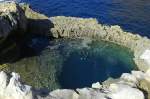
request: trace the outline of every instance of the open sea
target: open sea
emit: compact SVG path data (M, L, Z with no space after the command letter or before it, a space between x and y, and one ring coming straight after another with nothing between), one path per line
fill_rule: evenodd
M96 18L100 23L110 25L118 25L122 27L125 31L129 31L131 32L141 34L139 35L150 37L150 0L23 0L20 2L25 2L30 4L34 10L45 14L49 16L49 17L54 16L71 16L75 17L92 18Z

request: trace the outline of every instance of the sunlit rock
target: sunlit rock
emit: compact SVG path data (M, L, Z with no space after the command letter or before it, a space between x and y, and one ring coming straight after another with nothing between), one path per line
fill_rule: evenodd
M93 88L99 89L103 87L102 86L98 81L97 83L93 83L92 85L92 89Z
M27 24L26 18L24 14L22 9L20 9L22 8L18 6L15 2L11 1L9 2L4 2L0 3L0 28L1 26L0 31L0 37L6 37L12 33L16 30L16 31L20 31L22 32L26 30L26 24L27 26L26 22Z
M145 99L144 96L144 95L139 89L133 88L131 86L120 84L111 84L109 88L111 92L110 97L112 99Z
M150 50L145 50L144 53L139 57L144 60L148 63L149 66L150 64Z
M144 79L145 74L143 73L145 72L139 71L133 71L130 73L138 79Z
M78 99L78 95L79 96L76 92L72 90L66 90L68 89L58 90L60 89L56 90L50 93L50 95L49 99L56 99L54 98L61 99Z
M0 89L0 99L33 99L31 88L30 86L21 84L20 80L19 82L20 78L20 75L16 73L12 73L12 78L11 76L10 81L8 78L6 74L5 72L4 74L3 70L1 73L0 71L0 78L1 76L0 81L0 86L1 84ZM7 83L8 80L8 85Z
M78 99L109 99L105 97L107 96L107 95L99 90L97 90L89 88L84 88L82 89L77 89L77 91L79 94L79 95Z
M132 82L136 84L137 82L137 80L135 76L131 74L127 73L123 73L121 76L121 79L131 82Z

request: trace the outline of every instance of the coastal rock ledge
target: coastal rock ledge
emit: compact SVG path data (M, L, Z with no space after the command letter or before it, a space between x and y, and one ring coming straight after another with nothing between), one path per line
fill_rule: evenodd
M12 42L11 37L15 37L11 35L15 35L17 37L24 37L23 34L29 34L27 35L34 34L48 36L52 39L67 38L82 38L86 37L87 38L107 41L115 43L119 45L124 46L128 48L134 52L134 60L139 70L140 71L132 71L131 74L127 73L123 73L121 77L111 82L108 81L109 84L104 84L106 83L101 84L98 82L91 85L91 88L84 88L72 90L70 89L58 89L51 92L44 96L41 91L33 88L21 82L19 74L13 72L12 75L7 74L1 70L0 75L0 99L150 99L150 40L146 37L142 37L139 35L132 33L123 31L119 26L108 26L99 24L97 20L92 18L88 19L61 16L53 17L48 18L48 17L42 14L36 12L30 9L29 5L25 4L18 4L8 1L10 2L1 2L0 5L0 47L3 48L4 44L7 50L3 49L5 51L0 51L0 59L8 50L15 50L18 45L18 39L16 42ZM5 42L9 41L9 43L6 47Z
M98 82L92 85L92 88L85 88L73 90L67 89L58 89L51 92L45 96L34 90L32 90L31 86L25 85L20 82L20 75L16 73L13 72L11 77L9 78L7 74L5 72L1 71L0 74L0 99L148 99L149 95L146 91L141 90L142 88L149 89L150 82L150 73L144 73L140 71L132 71L132 73L131 74L127 73L122 74L122 76L114 83L109 84L111 85L102 85ZM143 83L144 80L148 82L147 83ZM146 86L144 85L147 84Z

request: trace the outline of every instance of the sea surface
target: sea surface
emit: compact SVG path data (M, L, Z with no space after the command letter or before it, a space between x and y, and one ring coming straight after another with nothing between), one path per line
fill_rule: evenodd
M141 34L139 35L150 37L150 0L22 0L22 2L25 2L30 4L34 10L45 14L51 17L52 16L70 16L88 18L96 18L100 23L110 25L118 25L122 27L125 31L129 31L131 32Z

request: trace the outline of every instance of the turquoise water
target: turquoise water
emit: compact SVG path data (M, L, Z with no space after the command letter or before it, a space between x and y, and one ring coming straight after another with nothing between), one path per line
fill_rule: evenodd
M129 72L134 69L136 69L133 59L133 53L129 51L129 50L125 48L115 44L102 41L93 40L87 39L60 39L62 40L58 40L50 41L47 47L46 47L36 56L22 59L14 63L9 66L8 70L13 71L20 73L23 80L25 82L37 88L48 88L49 90L53 90L59 88L66 88L70 89L86 87L90 87L92 83L99 81L102 82L107 79L111 77L112 78L116 78L120 77L121 74L125 72Z

